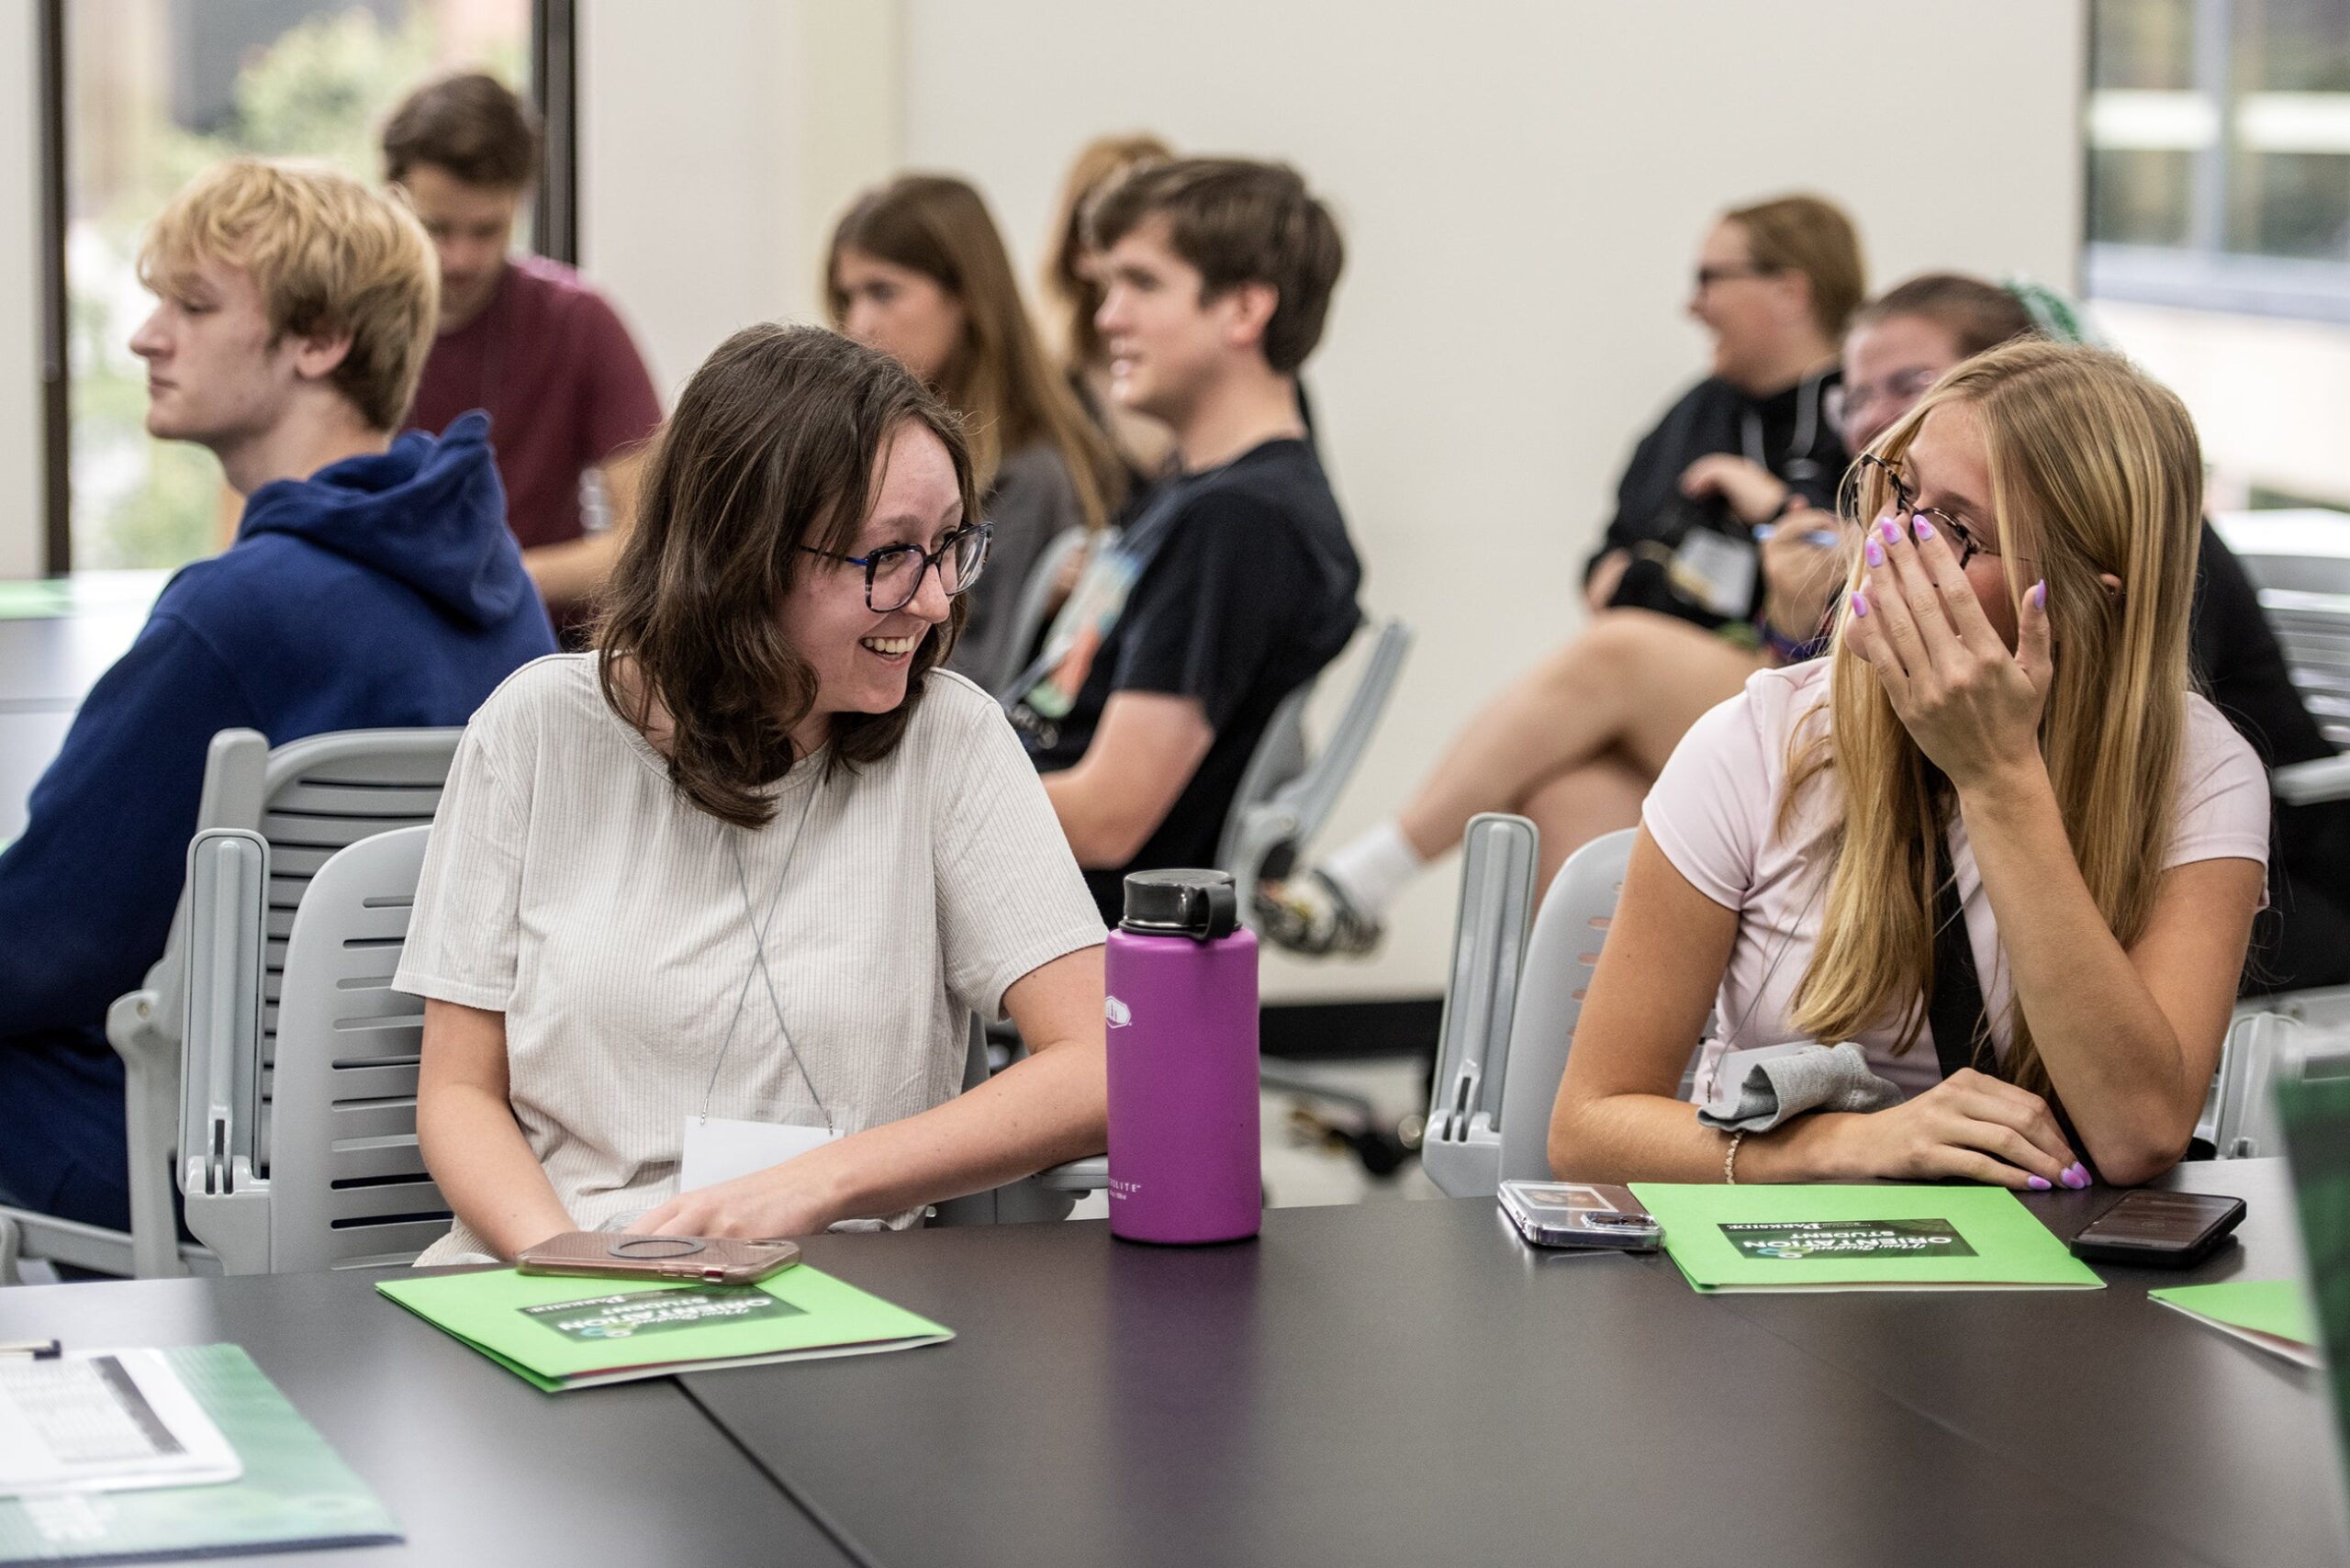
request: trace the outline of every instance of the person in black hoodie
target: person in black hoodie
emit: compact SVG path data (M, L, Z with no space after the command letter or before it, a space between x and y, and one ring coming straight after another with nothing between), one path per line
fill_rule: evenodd
M17 1204L116 1228L129 1222L122 1067L103 1036L111 999L134 988L165 946L212 735L222 728L257 728L274 745L326 731L461 724L509 671L555 648L548 620L509 532L484 414L466 414L439 438L398 430L432 338L437 292L431 243L404 206L339 174L237 159L200 175L168 206L146 241L140 271L160 302L129 345L150 366L149 433L207 446L246 503L235 543L173 577L132 647L95 686L30 800L28 829L0 857L0 1190Z
M1702 241L1688 309L1713 338L1712 373L1685 394L1639 444L1618 484L1617 509L1585 570L1586 599L1594 612L1611 607L1643 608L1678 616L1709 628L1750 621L1762 608L1761 580L1749 532L1795 496L1819 509L1832 508L1848 454L1828 408L1840 379L1838 356L1846 324L1865 294L1864 267L1855 230L1840 208L1814 196L1786 196L1729 211ZM1743 491L1724 485L1725 455L1765 469L1779 487L1751 503Z

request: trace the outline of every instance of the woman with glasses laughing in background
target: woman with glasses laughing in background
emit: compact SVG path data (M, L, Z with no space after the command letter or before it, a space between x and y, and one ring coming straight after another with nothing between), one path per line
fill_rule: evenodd
M508 680L468 725L434 824L397 987L427 998L418 1117L422 1151L457 1224L420 1262L506 1256L573 1228L754 1238L798 1236L848 1220L912 1225L926 1204L987 1188L1103 1147L1102 926L1036 776L996 703L943 665L988 554L959 422L897 361L820 329L760 326L735 334L695 374L658 445L593 653L539 660ZM961 1093L970 1014L1013 1018L1033 1054L980 1087Z

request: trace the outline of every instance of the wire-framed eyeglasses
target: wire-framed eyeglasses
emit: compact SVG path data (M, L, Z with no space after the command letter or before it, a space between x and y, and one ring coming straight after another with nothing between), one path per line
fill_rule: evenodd
M1865 530L1870 521L1862 515L1861 498L1864 476L1871 469L1881 473L1892 494L1892 510L1904 519L1922 514L1946 533L1953 543L1962 568L1976 555L1997 557L1998 550L1983 543L1973 529L1954 515L1939 508L1918 506L1918 491L1898 465L1869 453L1862 454L1846 476L1841 510Z
M927 572L936 566L944 591L950 599L968 589L983 574L992 533L991 524L981 523L960 528L950 533L932 551L909 543L884 546L859 556L803 545L799 547L806 553L861 567L865 576L865 596L868 610L880 614L901 610L915 597Z

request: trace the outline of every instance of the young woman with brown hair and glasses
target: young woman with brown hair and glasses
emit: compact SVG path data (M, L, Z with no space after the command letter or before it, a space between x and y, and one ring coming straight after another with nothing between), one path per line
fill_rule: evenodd
M1103 1136L1102 925L1039 781L993 700L941 666L988 561L960 421L896 361L822 329L759 326L730 338L693 376L651 460L637 525L618 565L595 654L543 658L509 679L467 727L434 826L397 986L427 998L418 1117L423 1153L458 1222L422 1260L502 1255L574 1227L742 1237L791 1236L851 1219L912 1224L923 1206L1101 1148ZM1014 1019L1034 1054L978 1089L960 1094L970 1014Z
M908 174L862 196L844 213L827 252L825 286L834 327L855 339L895 356L964 417L984 515L993 527L993 574L972 597L969 623L953 666L990 689L1008 679L1030 650L1012 647L1013 609L1046 543L1070 527L1098 532L1114 519L1125 496L1126 475L1115 454L1048 358L1021 300L1005 246L978 192L965 181L943 175Z

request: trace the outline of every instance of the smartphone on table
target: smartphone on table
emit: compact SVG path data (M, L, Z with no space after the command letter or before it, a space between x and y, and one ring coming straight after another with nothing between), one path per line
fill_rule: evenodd
M519 1273L670 1281L711 1284L749 1284L767 1278L800 1261L800 1249L794 1241L639 1235L573 1231L551 1238L518 1254L516 1265Z
M1662 1242L1662 1229L1622 1185L1511 1180L1500 1183L1497 1196L1502 1210L1528 1242L1539 1247L1648 1251L1656 1249Z
M2247 1209L2242 1198L2190 1193L2139 1190L2128 1193L2092 1221L2069 1243L2073 1254L2087 1260L2158 1267L2188 1268L2208 1257L2240 1224Z

